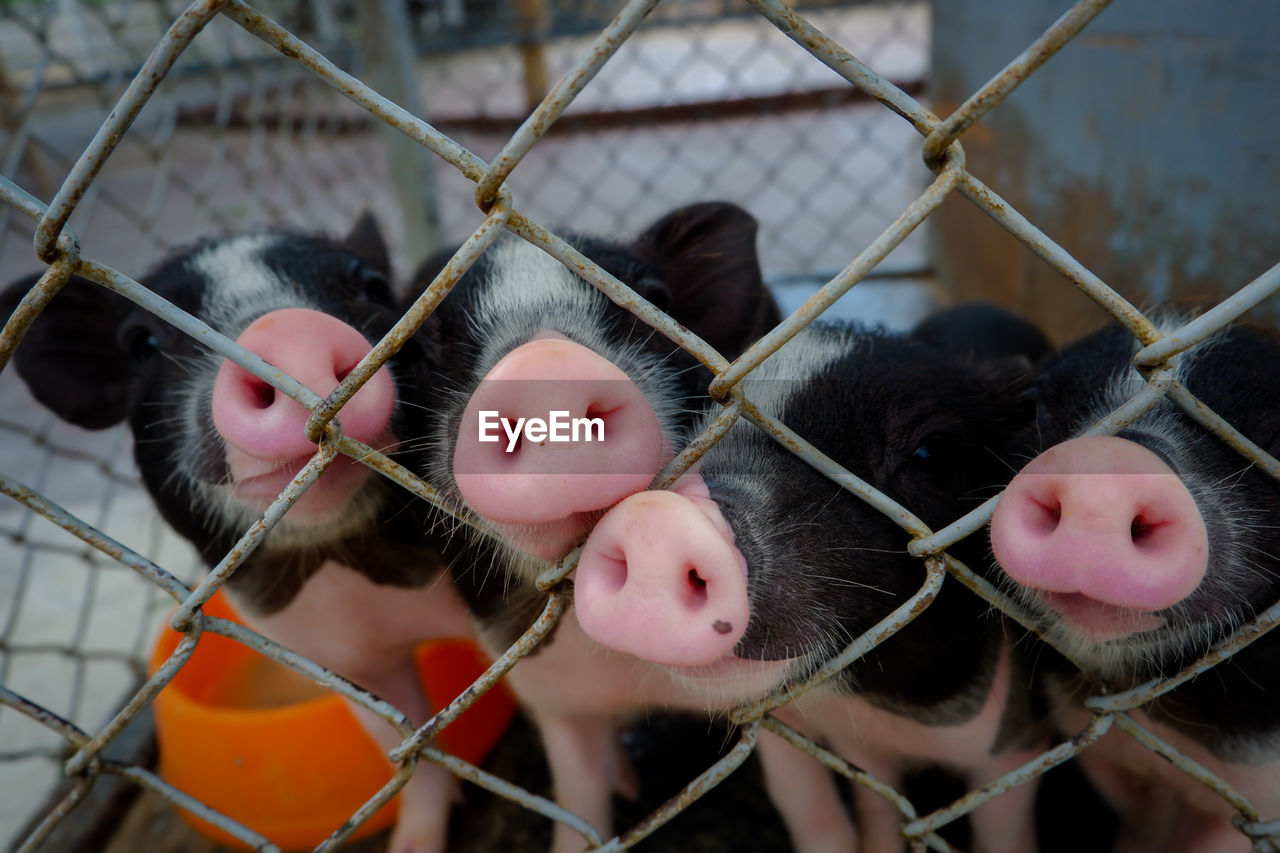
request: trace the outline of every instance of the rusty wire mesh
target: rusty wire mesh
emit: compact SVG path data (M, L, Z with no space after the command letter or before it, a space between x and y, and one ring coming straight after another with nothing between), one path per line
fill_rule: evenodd
M942 120L816 24L821 15L798 14L779 0L749 0L755 20L766 21L851 87L895 114L919 136L920 153L934 176L926 189L897 209L896 217L809 300L732 364L652 307L636 302L627 289L545 227L548 208L533 209L545 187L529 166L548 127L574 119L571 107L593 96L594 74L623 49L659 0L630 1L574 58L533 112L487 159L474 153L455 136L401 108L258 9L238 0L197 0L174 18L139 71L126 81L123 67L99 71L124 89L99 131L72 165L48 143L38 148L51 160L38 173L64 175L47 205L9 179L0 179L0 216L24 216L35 222L35 255L48 266L30 301L9 319L0 348L6 361L41 304L75 272L135 300L315 411L307 431L320 446L316 456L214 571L198 580L181 557L169 557L156 538L127 546L101 533L108 519L82 518L47 500L39 471L28 480L0 473L0 490L77 538L84 547L60 545L69 555L143 578L149 595L179 603L172 624L189 635L173 656L108 723L90 732L33 701L1 677L0 704L33 720L46 735L45 754L64 753L76 783L64 800L22 843L35 850L102 774L118 775L160 794L261 850L277 849L269 840L185 796L147 770L100 757L114 736L173 676L206 631L230 636L347 696L398 727L406 739L391 757L404 766L351 820L317 849L331 849L401 788L418 760L437 762L484 787L579 829L606 849L629 848L746 761L762 725L823 760L826 765L890 799L904 817L903 833L915 846L948 849L935 830L1087 748L1111 728L1122 729L1216 791L1238 813L1238 826L1262 848L1280 844L1280 833L1238 792L1144 730L1126 713L1253 640L1280 620L1280 603L1188 670L1125 695L1096 697L1088 703L1096 717L1085 731L1026 765L932 814L922 815L898 792L799 735L767 713L786 699L772 696L733 713L742 730L739 744L649 819L613 840L596 839L584 822L546 801L426 745L426 740L532 650L564 613L567 597L555 587L574 568L575 554L539 579L552 593L545 613L479 682L415 733L401 712L251 631L202 613L200 608L313 479L340 453L359 458L427 500L442 502L431 486L365 445L341 435L331 418L387 356L388 348L410 335L479 253L506 229L540 246L698 358L717 375L710 393L728 404L721 430L743 415L846 488L889 514L911 538L910 552L924 560L929 578L913 599L849 647L814 678L826 677L904 625L914 605L929 601L942 583L962 582L1015 619L1023 618L1014 605L943 550L988 522L996 498L935 532L894 501L822 457L800 436L755 407L738 386L751 370L868 275L954 192L976 205L1122 323L1146 346L1137 357L1149 387L1095 428L1115 433L1162 398L1170 399L1273 475L1278 464L1211 413L1200 412L1188 391L1172 379L1166 361L1280 289L1280 268L1274 268L1177 333L1162 338L1150 321L965 169L962 135L1109 5L1107 0L1082 0L952 114ZM149 105L166 103L162 80L188 51L241 42L237 26L288 57L289 80L327 83L356 105L346 120L384 122L435 155L437 167L465 184L483 216L460 253L383 341L325 401L297 383L260 370L260 359L154 296L101 259L111 251L78 243L75 217L94 201L111 205L104 169L139 145L152 169L161 169L180 107L173 105L159 121L159 141L141 136ZM161 199L136 221L135 265L156 247L149 227L163 206ZM109 466L96 475L111 489L136 489L129 478ZM695 460L703 440L661 476L663 483ZM137 635L114 657L127 668L143 639ZM218 204L205 198L198 206L210 225L221 222ZM250 187L252 208L270 207L270 194ZM214 123L230 138L232 110ZM25 520L15 539L38 526ZM284 201L281 210L308 207ZM671 206L658 192L657 208Z

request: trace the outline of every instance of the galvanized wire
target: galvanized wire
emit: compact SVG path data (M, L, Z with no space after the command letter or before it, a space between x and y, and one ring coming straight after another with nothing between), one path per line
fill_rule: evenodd
M920 135L921 157L936 173L932 183L839 274L732 363L521 210L508 180L604 65L635 32L659 0L634 0L601 32L489 162L383 96L243 0L200 0L183 12L160 40L46 206L0 176L0 212L18 211L37 221L34 250L48 266L5 326L0 342L1 371L30 324L74 272L119 293L313 410L306 434L318 445L316 454L211 572L194 588L7 475L0 474L0 490L130 570L179 603L170 624L186 636L141 688L94 736L2 685L0 702L44 726L77 750L64 768L78 783L24 841L23 849L36 849L84 797L103 771L132 780L260 850L276 850L269 840L206 807L144 769L102 759L102 751L181 669L206 632L230 637L346 697L398 727L405 740L389 754L398 771L317 850L333 849L400 789L423 758L557 821L565 822L603 850L627 849L656 830L739 767L753 751L762 725L842 774L892 802L905 819L901 832L914 848L948 849L935 830L1087 749L1114 727L1218 793L1237 813L1237 826L1260 844L1280 844L1276 816L1260 815L1236 789L1142 727L1127 714L1221 662L1268 631L1280 620L1279 602L1180 672L1121 693L1095 695L1083 703L1095 715L1087 728L1014 771L923 817L901 794L767 714L834 675L902 628L932 602L944 582L961 583L1029 629L1035 624L989 583L944 550L980 530L993 513L998 496L935 531L902 506L813 448L803 436L749 400L741 381L869 274L954 192L969 200L1125 326L1143 347L1133 361L1147 380L1141 390L1089 431L1112 435L1167 399L1271 475L1280 477L1280 463L1193 397L1174 377L1171 360L1280 289L1280 265L1174 333L1167 334L967 170L962 144L964 133L1072 40L1110 1L1081 0L947 118L940 119L781 0L750 0L760 16L859 91L901 116ZM538 579L549 600L538 621L465 692L414 732L404 713L317 665L240 626L204 615L201 608L340 452L350 456L440 508L451 508L433 487L375 450L342 435L334 419L345 403L416 331L474 261L506 229L550 254L617 304L693 355L716 375L709 393L726 405L720 416L657 477L655 487L668 487L742 417L902 528L908 553L925 561L926 579L915 595L819 669L807 683L737 708L729 717L741 726L739 743L639 826L606 840L580 817L428 745L428 741L538 646L566 613L570 594L558 585L576 566L577 550ZM97 177L178 58L220 13L367 112L435 154L474 185L474 200L485 217L437 278L342 383L324 399L108 265L83 257L69 218L94 191ZM19 103L20 115L32 106L38 88L33 84ZM156 182L149 211L159 211L163 182ZM225 96L217 108L220 123L227 115Z

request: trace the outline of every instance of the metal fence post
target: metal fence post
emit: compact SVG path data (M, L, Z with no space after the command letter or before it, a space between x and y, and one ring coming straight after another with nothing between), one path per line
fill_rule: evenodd
M362 76L377 90L416 116L424 116L423 102L415 76L415 52L412 34L412 24L403 0L379 0L375 2L355 4L359 11ZM434 159L430 152L389 126L379 122L376 130L387 148L393 187L399 203L399 214L402 218L408 256L412 268L443 244Z

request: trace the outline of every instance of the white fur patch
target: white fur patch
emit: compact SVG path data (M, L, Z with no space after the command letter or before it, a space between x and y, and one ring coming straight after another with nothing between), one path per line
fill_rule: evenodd
M202 250L191 259L191 266L213 285L206 288L203 309L207 323L227 334L238 334L242 318L257 316L280 303L282 294L295 295L288 281L282 279L263 262L263 254L285 239L275 233L233 237Z
M515 329L533 319L546 324L547 328L562 330L566 321L572 323L572 336L585 346L609 357L617 356L618 344L605 337L601 324L590 321L600 314L605 297L587 282L577 277L557 260L539 248L520 239L506 237L490 250L489 278L481 291L474 318L478 341L494 341L495 347L486 347L477 366L477 373L482 376L505 355Z
M743 381L743 387L748 397L760 410L781 418L787 410L789 402L794 395L807 392L814 378L823 375L831 366L858 348L873 346L872 338L862 336L864 330L820 326L803 328L796 336L767 358ZM718 408L710 411L702 426L706 427L719 412Z

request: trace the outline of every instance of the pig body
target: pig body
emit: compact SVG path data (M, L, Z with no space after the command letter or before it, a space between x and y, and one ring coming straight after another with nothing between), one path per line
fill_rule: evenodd
M585 547L575 578L577 615L588 635L610 647L669 665L685 685L725 704L796 684L917 591L925 578L922 562L906 554L907 535L892 521L803 462L749 423L739 421L669 493L647 493L624 500L599 523ZM934 526L947 523L1007 477L1006 454L1029 409L1019 395L1028 361L969 360L909 338L820 323L807 329L758 368L744 384L747 398L794 429L824 453ZM828 682L777 712L782 719L898 788L909 771L924 764L943 764L976 785L996 778L1030 757L1035 737L1023 702L1023 679L1007 651L1000 622L963 588L951 581L915 620ZM825 790L817 797L788 785L785 768L810 759L765 734L759 750L797 847L820 849L838 803ZM980 850L1028 850L1035 846L1028 786L999 797L972 815ZM900 848L897 811L863 788L855 791L858 843L871 850ZM966 563L981 558L982 546L969 539L949 549ZM833 849L856 842L842 836Z
M127 419L133 432L135 457L144 482L165 520L195 545L209 566L217 563L316 450L302 432L308 411L240 368L200 349L192 339L140 308L90 282L74 278L37 319L15 355L16 368L40 400L70 422L98 429ZM432 526L421 501L352 460L340 456L229 579L226 588L249 623L267 636L340 674L392 703L419 724L429 715L413 655L415 644L432 637L472 635L467 612L442 570L440 542L421 533ZM211 240L174 256L142 280L150 289L249 348L323 397L397 319L385 250L372 218L364 218L343 242L276 232ZM368 382L338 417L346 433L418 467L401 443L424 432L424 409L405 402L418 393L425 364L414 344ZM456 781L445 770L427 764L406 785L392 848L397 853L441 850ZM387 723L356 708L371 734L388 749L401 739ZM32 281L11 286L5 300L14 305Z
M1047 639L1091 670L1114 692L1180 671L1280 597L1280 554L1274 533L1280 513L1280 484L1165 400L1113 437L1082 437L1087 429L1144 385L1130 365L1137 344L1125 329L1113 325L1080 340L1046 362L1037 377L1039 455L1009 484L991 524L992 545L1007 589L1041 622ZM1273 698L1280 685L1280 638L1271 632L1203 674L1131 713L1140 723L1238 788L1266 820L1280 816L1280 721ZM1118 730L1079 757L1084 771L1122 817L1121 850L1225 851L1250 849L1250 840L1231 825L1233 810L1225 801ZM1274 390L1280 380L1280 336L1269 330L1239 324L1222 331L1178 356L1177 378L1199 399L1273 456L1280 450L1280 427ZM1044 669L1043 688L1051 700L1059 730L1071 735L1089 721L1079 699L1095 691L1066 663ZM1167 332L1186 319L1170 313L1159 320Z

